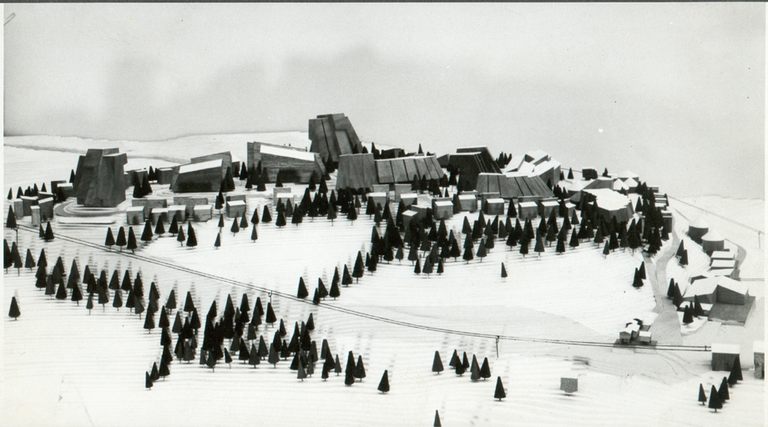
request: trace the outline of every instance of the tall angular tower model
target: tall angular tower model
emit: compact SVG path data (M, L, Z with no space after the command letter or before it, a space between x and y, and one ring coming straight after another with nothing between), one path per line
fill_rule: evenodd
M125 200L124 166L127 162L127 154L119 153L117 148L106 148L104 149L88 149L85 155L79 157L74 183L76 198L78 204L88 207L114 207Z
M339 156L345 154L357 154L362 152L362 145L348 117L343 114L325 114L309 120L308 131L311 142L310 152L318 153L325 164L337 165L339 160Z

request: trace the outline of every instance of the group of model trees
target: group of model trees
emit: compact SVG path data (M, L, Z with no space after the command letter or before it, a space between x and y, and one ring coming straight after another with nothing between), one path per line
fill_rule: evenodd
M150 183L150 178L149 174L145 173L141 173L133 172L132 175L133 194L133 198L142 198L152 193L153 192ZM150 168L154 174L154 169Z
M709 397L708 399L702 384L699 384L697 401L701 403L702 406L706 405L709 409L713 409L716 413L718 409L722 409L724 403L730 399L730 392L729 387L732 387L738 383L738 381L743 380L739 359L737 356L733 363L728 377L723 377L719 387L717 387L713 384L710 390Z
M174 215L167 232L161 218L156 224L153 232L151 221L147 220L144 225L140 240L146 244L152 241L156 236L161 237L167 234L174 236L181 246L193 247L197 246L197 241L195 231L190 222L187 223L186 234L184 231L184 227L177 222L177 217ZM121 252L124 248L134 253L138 246L137 239L132 227L128 225L126 233L126 228L121 226L118 230L116 237L111 228L107 226L107 230L104 245L110 249L116 245Z
M693 323L695 317L697 318L705 315L703 308L700 303L697 295L694 295L693 299L686 304L684 300L678 283L672 277L670 279L667 291L667 298L670 299L677 309L678 311L683 310L683 317L682 322L686 325Z

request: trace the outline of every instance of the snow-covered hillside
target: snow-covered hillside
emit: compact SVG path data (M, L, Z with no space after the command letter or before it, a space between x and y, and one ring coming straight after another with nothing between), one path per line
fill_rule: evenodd
M4 317L2 329L2 376L0 418L13 421L7 425L212 425L239 424L349 426L430 425L437 409L445 425L757 425L763 425L763 382L752 377L752 359L742 358L745 380L731 389L731 400L716 415L695 402L698 385L718 384L724 372L710 372L708 352L682 352L524 342L503 339L497 344L492 338L413 328L402 323L494 335L552 338L610 343L624 323L638 317L653 321L659 285L652 276L640 290L631 286L633 270L644 258L619 250L604 258L599 247L589 242L558 256L550 246L540 260L533 251L524 259L500 240L484 260L446 262L444 275L415 275L409 262L380 263L376 272L341 290L340 298L313 304L272 295L275 311L289 329L312 314L317 327L311 336L319 343L327 337L332 351L343 359L349 350L364 357L367 379L347 388L341 376L322 381L319 372L301 383L283 360L275 368L263 361L256 369L235 360L230 368L221 363L213 372L194 361L187 365L174 360L169 377L146 392L143 373L160 357L160 331L146 332L137 316L124 309L97 306L89 315L84 303L54 300L35 288L34 270L11 270L3 275L2 308L6 310L13 295L18 297L23 315L17 321ZM34 232L19 231L19 245L36 255L45 247L50 264L61 254L67 267L73 258L95 270L141 271L146 287L154 280L164 301L173 288L180 301L189 290L202 316L215 299L221 309L229 294L237 306L244 291L252 304L258 296L266 303L271 296L254 286L295 294L299 277L303 275L311 294L320 276L328 285L335 266L351 265L358 250L369 247L373 221L362 213L357 221L306 218L302 224L278 228L272 223L258 225L258 241L249 240L251 226L235 235L228 231L232 220L226 220L220 249L213 248L218 222L194 223L199 247L183 248L171 237L162 237L138 249L136 258L64 240L64 234L101 246L106 228L52 223L59 238L45 244ZM75 140L6 138L10 143L55 149L5 148L5 187L66 178L86 144L69 151ZM117 144L137 167L182 161L212 149L199 141L227 141L214 147L216 151L231 150L236 159L244 157L246 136L184 138L161 144L126 142ZM475 382L452 373L447 365L453 349L490 360L492 379ZM299 144L306 133L255 135L255 140ZM272 203L267 193L248 192L248 214ZM559 391L560 376L578 376L580 391L569 397ZM495 376L502 377L508 397L500 402L493 399ZM430 372L433 354L437 349L447 370L438 376ZM381 394L375 389L385 368L389 374L391 393ZM326 307L354 310L396 321L386 323ZM461 214L446 222L450 229L459 229L465 215L474 220L478 214ZM763 324L737 335L745 344ZM270 340L275 328L261 325L257 331ZM237 282L201 277L196 271L217 275ZM712 342L686 337L686 344L707 345ZM115 227L125 223L125 214L114 214ZM501 261L505 264L510 277L500 278ZM4 238L14 241L15 233L5 229ZM649 271L668 267L649 264ZM670 267L666 274L683 274ZM92 141L93 147L111 143ZM713 336L729 331L720 327ZM675 251L668 243L662 251Z

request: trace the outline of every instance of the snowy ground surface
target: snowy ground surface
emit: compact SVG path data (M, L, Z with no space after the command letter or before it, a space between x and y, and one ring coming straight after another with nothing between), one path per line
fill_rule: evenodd
M709 352L678 352L501 341L497 358L495 340L415 329L358 317L324 307L334 306L427 326L489 334L612 342L620 326L635 317L653 319L665 302L658 297L666 288L653 273L683 277L669 257L677 245L667 244L653 262L647 259L650 279L638 291L629 285L642 256L618 251L603 259L600 249L588 242L564 255L555 255L552 247L538 260L533 251L525 259L499 242L483 262L447 262L443 276L414 276L410 263L380 263L377 271L342 291L338 301L328 299L317 306L279 297L271 299L287 328L313 314L317 327L312 337L319 343L324 337L342 360L348 351L363 355L368 378L352 387L345 387L341 376L322 382L318 373L301 383L285 361L274 368L264 362L255 369L237 362L212 371L197 364L171 364L171 376L146 392L143 374L160 357L159 329L147 334L136 315L107 306L88 313L83 304L53 300L34 287L34 271L10 271L4 275L2 306L5 311L12 296L19 298L22 314L18 321L2 320L2 413L3 425L238 425L430 425L437 408L445 425L650 425L764 425L764 382L753 378L752 371L744 370L744 381L731 389L731 399L717 415L696 404L697 384L719 383L722 374L709 371ZM162 301L173 288L181 298L190 289L202 316L215 299L221 308L229 293L237 306L244 291L252 303L258 295L266 302L270 297L248 284L295 294L298 277L303 275L311 293L320 276L330 279L334 266L352 262L357 251L370 241L372 221L362 213L357 221L316 219L278 229L274 224L259 224L259 240L250 242L250 227L236 235L229 232L230 219L222 233L222 247L215 250L216 220L194 225L200 246L182 249L172 237L162 237L142 247L134 258L57 239L46 244L26 230L19 233L20 246L36 254L45 247L50 262L61 254L67 267L74 256L82 267L141 271L147 287L153 279L159 287ZM60 150L75 142L49 137L39 139L5 138L5 187L66 178L84 144L74 152L9 148L8 143ZM429 372L434 351L439 349L445 367L454 349L490 359L492 379L501 375L508 397L502 402L493 401L494 381L471 383L468 373L459 378L449 371L437 376ZM710 325L682 338L685 344L708 345L714 341L742 343L742 366L751 369L753 360L745 347L764 332L762 316L753 316L745 327ZM210 145L192 152L177 140L169 145L125 142L118 144L136 166L161 166L160 160L179 163L210 150ZM298 144L306 133L264 135L195 138L230 140L216 151L232 150L235 159L245 157L245 140ZM101 245L105 231L103 227L64 226L54 222L55 231ZM242 286L203 278L187 271L159 266L143 257L237 280ZM561 375L579 377L579 392L569 397L558 390ZM248 210L271 203L267 194L248 194ZM392 391L385 396L376 391L379 377L387 368ZM700 268L704 260L693 254L688 270ZM460 228L463 214L450 219L449 228ZM505 280L498 277L502 260L510 275ZM258 332L271 337L275 330L261 325ZM125 224L124 214L116 214L116 225ZM735 243L751 250L734 232ZM13 241L15 234L6 230L3 237ZM724 227L718 230L731 239L730 230ZM764 308L762 292L756 301ZM741 201L720 201L737 206Z

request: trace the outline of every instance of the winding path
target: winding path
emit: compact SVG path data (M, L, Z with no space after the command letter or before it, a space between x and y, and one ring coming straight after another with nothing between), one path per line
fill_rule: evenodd
M659 313L650 330L655 340L666 345L682 345L682 336L678 319L677 310L670 300L668 300L665 287L667 280L666 268L669 261L675 254L675 249L679 244L680 239L677 234L673 229L671 236L672 238L671 243L665 252L659 256L655 262L648 257L644 257L648 274L653 286L656 303L655 311Z

